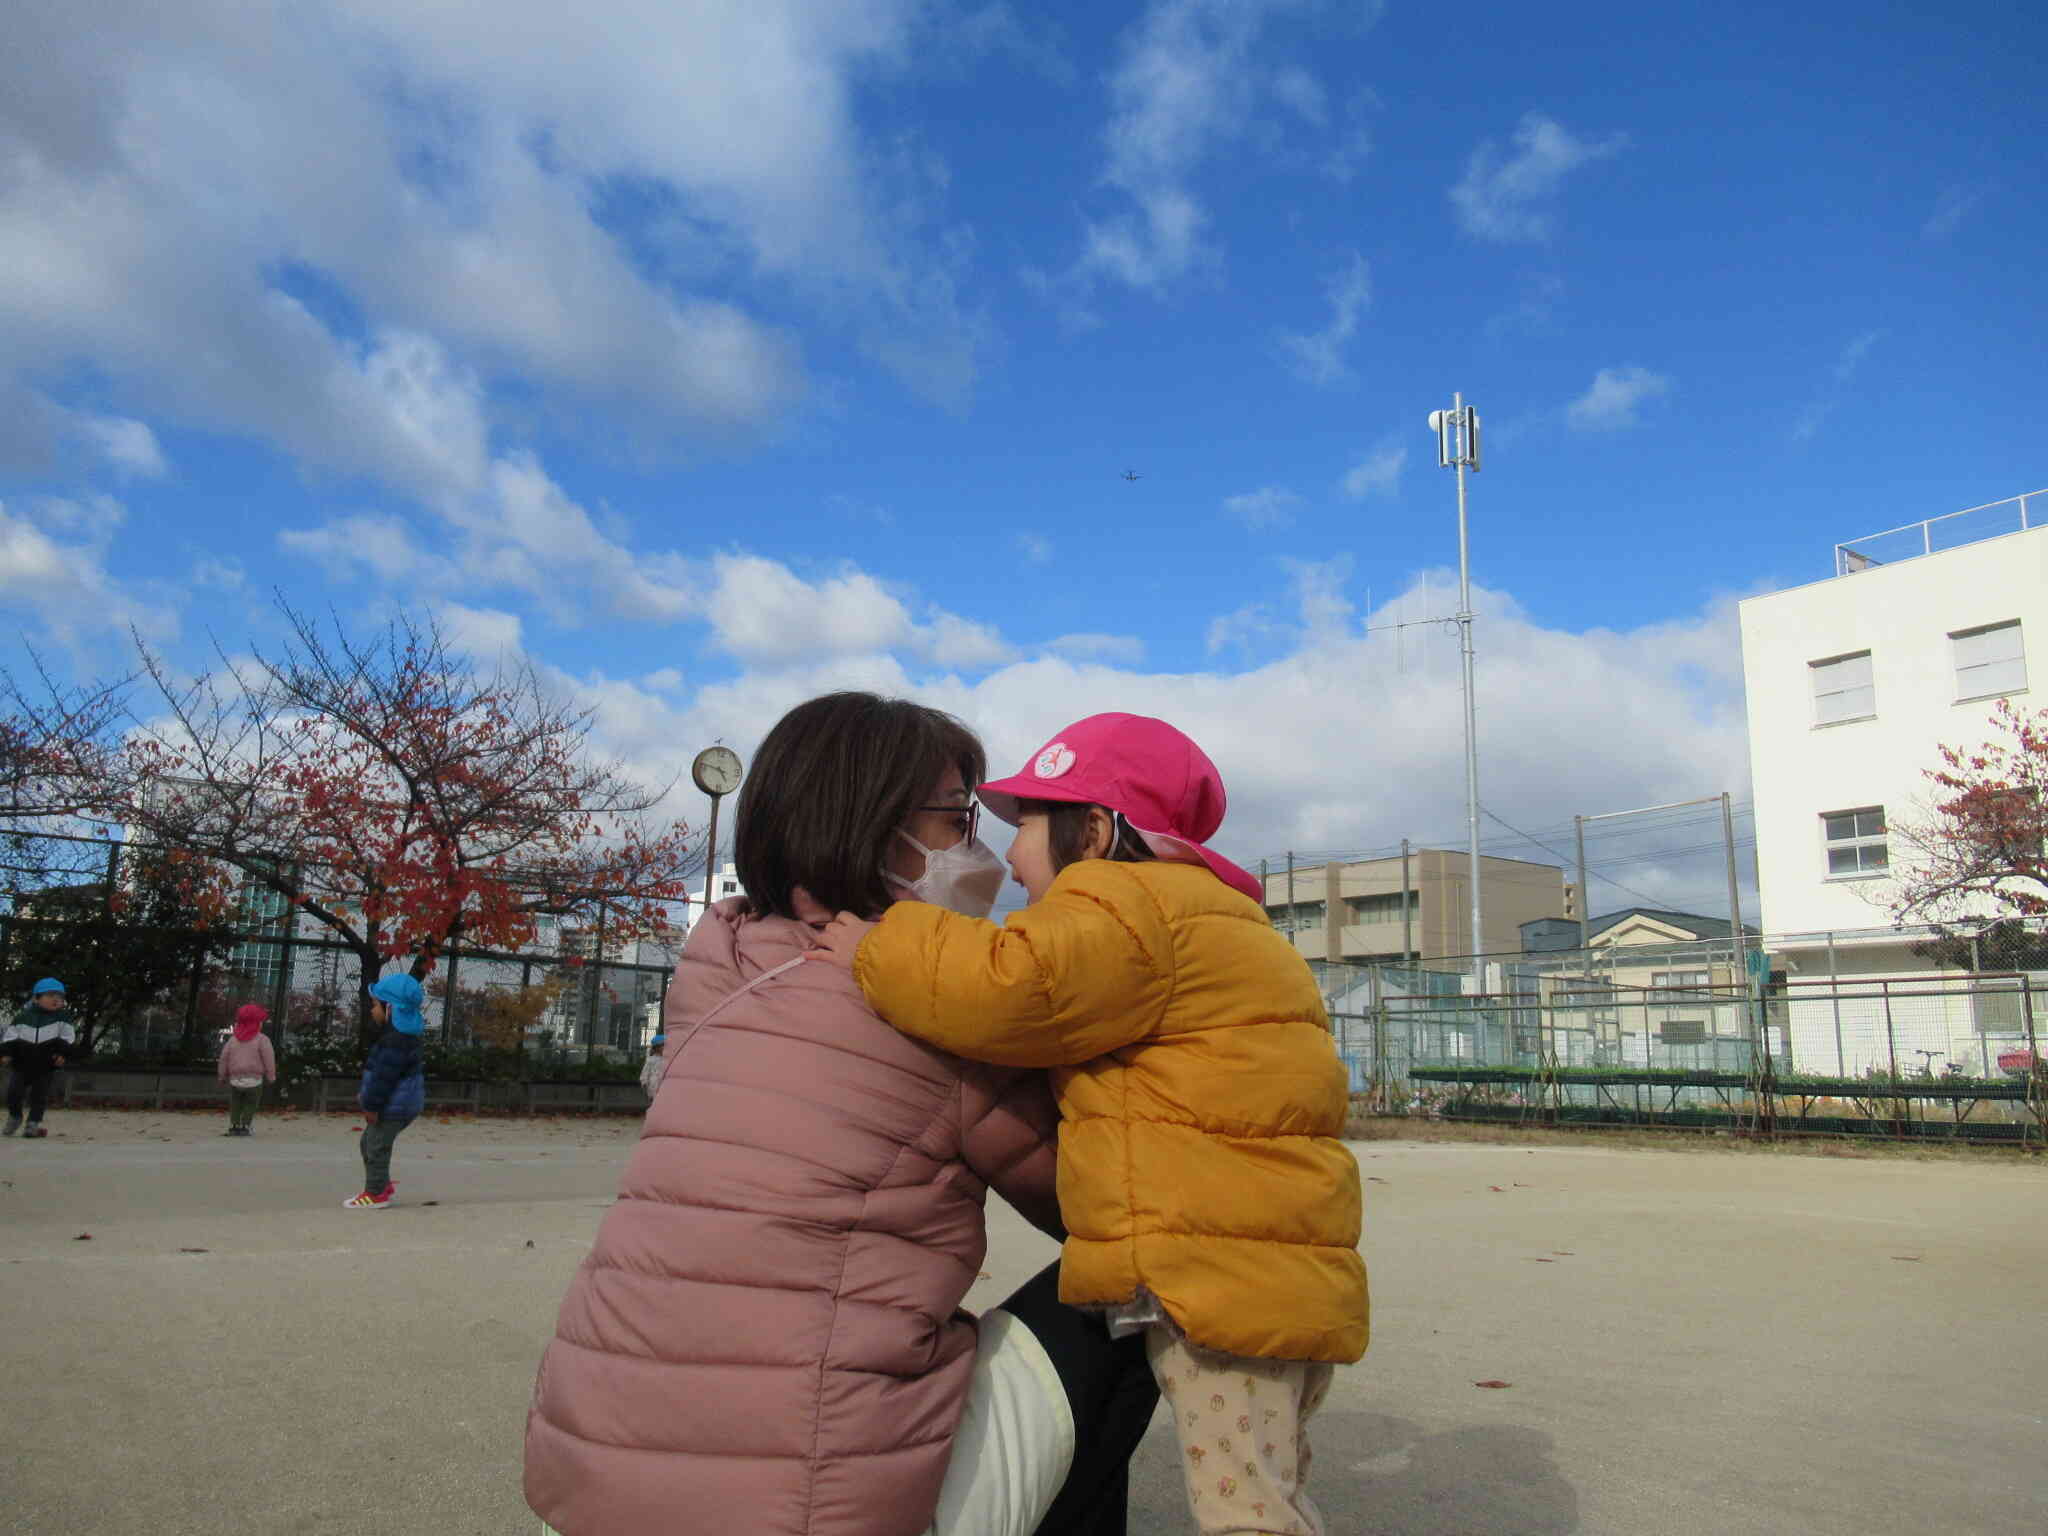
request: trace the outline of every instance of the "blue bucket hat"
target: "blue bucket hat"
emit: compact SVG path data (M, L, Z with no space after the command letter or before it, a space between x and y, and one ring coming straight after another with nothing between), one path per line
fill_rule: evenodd
M51 977L46 977L36 982L32 990L31 997L37 997L50 992L65 994L67 989L61 980Z
M370 996L389 1005L392 1011L391 1026L403 1034L418 1035L424 1031L421 1010L423 990L419 981L411 975L401 972L382 977L367 989Z
M665 1033L658 1032L651 1037L650 1043L650 1047L657 1047L665 1045Z

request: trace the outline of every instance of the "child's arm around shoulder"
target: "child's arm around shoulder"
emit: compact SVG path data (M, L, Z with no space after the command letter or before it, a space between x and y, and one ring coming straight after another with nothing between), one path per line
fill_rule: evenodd
M1018 1066L1051 1066L1082 1062L1142 1039L1156 1029L1173 990L1172 930L1152 893L1123 865L1093 859L1068 867L1038 903L1010 915L1007 926L965 917L926 903L897 902L860 944L852 969L871 1006L897 1029L965 1058Z

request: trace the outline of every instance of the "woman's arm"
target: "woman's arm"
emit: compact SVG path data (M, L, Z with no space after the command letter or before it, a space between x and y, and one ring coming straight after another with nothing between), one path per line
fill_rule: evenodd
M1056 1194L1056 1150L1059 1118L1045 1073L1036 1070L1014 1071L969 1063L961 1079L962 1158L977 1175L1038 1228L1058 1240L1066 1239Z

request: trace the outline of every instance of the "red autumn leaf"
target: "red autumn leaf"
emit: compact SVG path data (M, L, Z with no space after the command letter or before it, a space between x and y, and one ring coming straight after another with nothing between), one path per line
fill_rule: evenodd
M72 1240L77 1241L88 1241L92 1240L92 1235L88 1233L80 1233Z
M1472 1384L1477 1387L1487 1389L1505 1389L1511 1387L1512 1383L1503 1380L1493 1379L1476 1381Z

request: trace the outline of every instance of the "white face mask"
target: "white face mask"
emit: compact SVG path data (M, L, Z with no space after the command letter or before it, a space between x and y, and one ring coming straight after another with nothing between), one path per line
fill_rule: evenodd
M974 918L987 918L1000 891L1006 874L1002 859L977 837L944 849L932 850L900 828L896 834L925 856L924 873L912 882L884 869L885 878L903 889L908 899L926 902Z

